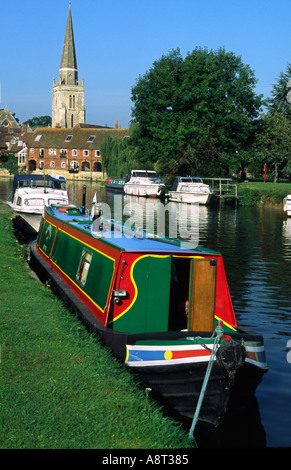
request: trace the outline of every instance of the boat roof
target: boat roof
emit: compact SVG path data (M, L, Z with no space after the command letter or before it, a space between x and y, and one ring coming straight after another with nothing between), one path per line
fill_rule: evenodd
M220 253L185 241L165 237L143 231L131 230L128 227L113 220L108 220L104 221L104 229L99 231L92 231L92 220L90 214L80 214L80 209L76 206L57 206L53 205L45 207L46 212L50 215L67 224L89 235L93 238L97 239L121 251L136 252L152 252L179 253L179 254L192 252L191 253L220 255ZM66 211L63 211L64 207L70 208Z
M182 182L198 182L196 181L201 182L202 180L202 178L201 177L197 177L185 176L187 177L181 176L176 176L175 179Z
M41 180L43 181L45 177L46 182L47 181L66 181L65 177L57 175L52 175L48 174L42 175L44 174L31 174L27 175L15 175L14 177L14 181L16 184L20 181L25 181L29 180L33 181L37 180Z

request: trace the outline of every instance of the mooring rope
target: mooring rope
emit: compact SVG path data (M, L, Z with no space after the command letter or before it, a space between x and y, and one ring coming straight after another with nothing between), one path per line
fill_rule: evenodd
M221 337L223 334L223 329L222 324L218 323L215 331L216 335L211 353L203 383L199 397L195 412L193 418L191 427L189 433L189 439L193 439L194 435L194 431L197 423L200 411L206 390L208 382L216 355Z

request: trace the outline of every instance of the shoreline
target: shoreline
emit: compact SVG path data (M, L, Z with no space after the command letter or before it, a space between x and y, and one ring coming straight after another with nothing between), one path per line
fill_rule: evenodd
M237 183L238 205L243 206L276 208L283 206L283 199L289 194L291 194L291 183L285 182L271 183L273 182L257 182L250 181L242 183ZM93 182L103 184L106 182L107 176L104 176L102 172L80 172L76 174L71 174L66 170L61 170L56 173L65 177L67 181L76 181ZM13 179L14 175L9 174L9 171L5 169L0 169L0 179ZM33 173L36 174L42 174L42 170L38 170ZM46 174L54 174L54 171L50 171Z

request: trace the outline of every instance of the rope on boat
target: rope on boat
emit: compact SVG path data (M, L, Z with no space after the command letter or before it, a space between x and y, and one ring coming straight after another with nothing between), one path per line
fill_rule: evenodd
M193 439L194 435L194 431L197 423L200 411L206 390L209 379L214 361L219 347L219 343L222 335L223 335L223 329L222 324L218 323L215 331L216 335L211 353L203 383L199 397L195 412L193 418L191 427L189 433L189 439Z

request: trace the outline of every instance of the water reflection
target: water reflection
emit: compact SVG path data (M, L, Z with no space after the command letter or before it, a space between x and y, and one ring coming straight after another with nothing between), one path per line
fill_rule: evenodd
M287 262L291 260L291 217L287 217L283 222L283 228L282 232L284 256Z

